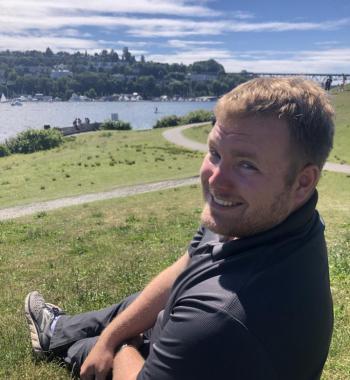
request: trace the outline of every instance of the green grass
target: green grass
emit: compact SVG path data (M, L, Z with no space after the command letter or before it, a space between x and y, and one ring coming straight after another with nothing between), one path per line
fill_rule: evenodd
M349 147L350 141L350 86L346 86L347 91L341 92L334 92L332 95L332 101L334 105L336 113L336 130L334 144L334 148L329 157L329 161L333 162L350 164L350 151Z
M207 141L208 135L213 125L209 124L203 126L195 127L187 129L182 132L184 136L188 137L188 138L205 144Z
M202 201L199 185L124 198L92 203L1 223L0 236L1 251L0 256L0 342L0 379L69 379L68 372L55 363L37 363L32 360L28 333L22 309L25 294L37 288L52 302L62 305L70 314L103 307L143 287L154 275L174 261L184 252L198 224ZM347 380L350 372L350 362L348 352L350 345L350 263L349 255L350 241L349 227L350 201L348 196L350 188L350 178L346 175L326 172L319 186L320 197L319 210L325 219L335 311L335 327L331 350L322 380Z
M29 290L38 289L50 300L61 305L71 313L100 308L142 288L154 275L174 261L184 252L193 232L197 229L201 203L200 189L196 186L177 189L102 202L61 210L51 213L44 213L14 221L1 223L0 238L1 245L0 262L0 327L0 379L69 379L68 373L57 365L32 362L28 333L22 310L24 297Z
M0 379L70 379L68 372L56 363L37 363L32 360L28 333L23 314L23 300L28 291L38 289L51 301L62 306L71 313L101 308L143 287L152 277L182 254L198 225L201 203L200 188L195 186L88 204L0 223L0 324ZM193 153L165 142L161 136L161 131L153 130L145 132L102 132L69 138L63 147L50 151L1 158L0 207L104 190L119 186L189 176L197 173L202 157L202 153ZM319 209L325 218L335 315L335 329L329 357L322 380L347 380L350 373L350 361L348 352L350 345L350 199L350 179L348 175L325 172L319 186L320 198ZM350 91L333 96L337 111L337 128L334 153L330 160L337 162L350 161L348 147L349 135ZM210 127L188 129L185 134L204 143Z
M328 161L337 163L350 164L350 148L349 150L350 142L350 86L348 86L347 91L341 92L334 91L331 96L333 104L335 108L336 117L335 122L336 126L336 130L334 142L334 147L329 157ZM188 129L182 132L188 138L204 143L206 143L208 134L211 129L211 125Z
M0 158L0 207L4 207L86 193L108 190L115 187L156 181L174 178L182 178L198 174L198 170L203 154L196 152L192 152L169 143L161 137L161 131L106 131L67 138L64 145L52 150L25 155L16 155Z
M350 371L350 358L349 354L350 340L350 259L349 255L350 249L350 175L325 172L319 186L320 199L319 204L319 209L326 223L326 237L328 246L331 281L335 316L335 322L333 338L330 353L322 380L344 380L349 379Z

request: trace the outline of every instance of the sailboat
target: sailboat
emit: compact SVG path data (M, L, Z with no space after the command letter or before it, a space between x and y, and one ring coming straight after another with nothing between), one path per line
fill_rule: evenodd
M4 94L3 92L0 99L0 103L4 103L8 101L5 95Z

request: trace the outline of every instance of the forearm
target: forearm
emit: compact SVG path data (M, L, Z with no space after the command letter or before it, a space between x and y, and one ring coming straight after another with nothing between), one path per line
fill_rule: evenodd
M142 333L154 325L158 314L165 306L168 299L171 288L178 275L184 270L188 262L188 255L186 254L175 263L162 272L149 283L134 302L111 322L101 335L98 343L106 346L110 348L115 348L123 342L128 339Z
M135 380L138 374L141 370L144 364L144 359L136 348L132 346L128 346L121 349L116 355L114 359L113 370L113 380Z

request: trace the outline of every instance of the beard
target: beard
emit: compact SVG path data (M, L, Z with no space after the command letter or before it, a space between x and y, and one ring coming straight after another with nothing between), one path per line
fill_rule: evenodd
M207 200L205 203L201 216L201 222L205 227L214 232L227 238L241 238L251 236L268 230L276 226L286 219L291 212L290 202L291 196L291 190L286 187L283 191L273 197L273 201L268 204L265 203L253 206L241 206L243 210L233 210L232 215L226 212L222 213L218 210L213 210Z

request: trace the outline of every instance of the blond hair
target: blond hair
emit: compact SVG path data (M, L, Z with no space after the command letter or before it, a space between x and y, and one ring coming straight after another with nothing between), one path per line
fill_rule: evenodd
M325 91L313 81L297 77L292 78L287 77L283 78L257 78L244 83L235 88L220 99L216 107L215 114L218 120L229 120L233 118L242 118L252 116L274 116L287 121L291 142L292 161L303 165L310 164L316 164L321 170L333 146L334 126L334 110Z

